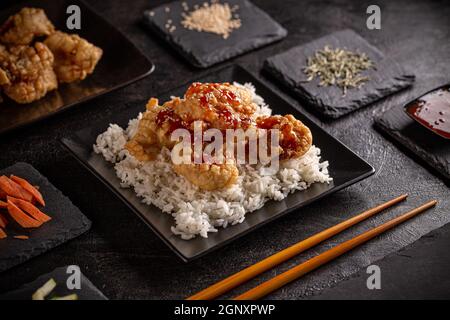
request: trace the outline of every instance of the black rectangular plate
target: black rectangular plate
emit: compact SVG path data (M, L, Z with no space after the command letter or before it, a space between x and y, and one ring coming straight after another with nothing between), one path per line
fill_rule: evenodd
M68 290L66 283L68 278L72 273L68 274L67 271L69 266L65 266L56 269L49 273L40 276L32 282L24 285L13 291L0 295L0 300L31 300L33 293L42 286L49 280L53 278L56 282L57 286L48 298L55 297L60 297L76 293L78 296L78 300L108 300L99 289L92 284L92 283L84 274L80 273L80 289Z
M0 11L0 23L6 20L8 16L17 12L24 6L35 7L44 9L47 15L57 29L69 33L74 33L66 28L66 10L69 5L78 5L81 10L81 30L74 30L83 38L103 49L103 55L94 72L81 82L67 84L60 84L58 89L49 93L40 100L24 105L18 104L4 96L4 102L0 104L0 134L43 119L98 96L127 85L148 75L153 71L154 65L120 32L81 1L57 0L49 1L35 0L33 1L23 1Z
M403 105L399 105L392 108L374 120L377 127L419 158L423 163L427 165L445 179L446 183L450 183L450 140L441 137L414 120L406 114Z
M231 0L225 1L232 7L238 4L239 8L237 12L241 21L241 27L234 30L227 39L223 39L222 36L216 34L185 29L181 24L183 9L182 2L186 2L191 11L195 5L201 6L206 0L185 0L183 1L175 1L144 12L144 23L152 31L165 40L190 63L195 66L201 68L205 68L249 51L282 39L287 36L287 31L264 12L249 1L245 0ZM177 28L172 33L166 25L168 20L172 21L171 25Z
M107 128L109 123L116 123L125 127L129 120L136 117L138 113L145 110L145 101L130 104L126 113L116 115L112 118L104 119L103 123L93 124L88 128L78 132L71 138L63 139L63 143L79 161L102 181L132 209L167 245L185 261L191 260L207 253L271 221L321 198L359 181L373 174L374 170L371 166L305 116L301 114L290 104L268 88L264 83L239 66L231 66L194 80L202 82L231 82L236 81L241 83L250 82L254 84L257 91L273 109L274 113L284 114L291 113L306 124L311 129L314 139L314 144L322 150L323 159L330 161L330 174L334 177L334 182L330 184L314 184L309 189L289 195L285 200L279 202L270 201L261 209L247 215L243 223L220 230L216 233L209 234L207 239L200 237L187 241L171 233L170 227L174 222L172 217L153 206L144 205L131 189L122 189L112 165L106 162L101 156L94 153L92 148L98 134L102 133ZM158 97L162 101L168 100L172 95L179 96L183 95L191 82Z
M26 163L18 163L5 169L0 170L0 175L8 175L13 174L24 178L34 185L39 186L46 202L46 207L41 210L53 218L39 228L26 230L15 224L11 219L6 229L7 238L0 240L0 272L4 271L10 268L26 261L86 232L91 227L91 223L70 200L57 189L44 177L35 169L30 165ZM12 237L15 235L29 235L29 240L19 240ZM1 212L8 216L6 210Z
M309 43L295 47L267 59L264 65L264 69L297 95L301 100L311 106L313 110L330 118L337 118L356 110L411 85L415 78L413 74L405 70L399 63L385 56L381 52L352 30L344 30L323 37ZM375 64L376 70L372 69L362 72L362 76L368 76L370 80L359 89L349 89L344 97L342 89L335 86L321 87L317 77L308 83L303 70L307 63L307 59L317 51L322 49L327 45L334 49L343 48L356 52L366 53Z

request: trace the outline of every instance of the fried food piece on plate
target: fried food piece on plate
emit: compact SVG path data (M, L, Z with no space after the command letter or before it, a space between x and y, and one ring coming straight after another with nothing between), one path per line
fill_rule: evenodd
M289 114L284 116L278 115L266 117L259 117L256 121L258 128L269 130L270 129L279 129L279 144L281 148L280 155L280 159L283 160L302 157L312 146L312 135L310 129L292 115Z
M193 133L195 121L202 121L203 129L213 128L221 130L232 129L279 129L279 145L278 152L282 160L301 157L309 150L312 144L312 135L308 127L291 115L281 116L267 116L255 118L256 107L251 92L245 89L225 83L194 83L188 89L183 99L174 98L160 106L157 99L152 98L147 105L147 109L139 123L137 132L126 145L127 150L136 158L141 161L150 161L155 159L163 146L171 150L176 143L170 139L172 131L181 128ZM205 190L215 190L229 187L236 182L239 174L236 163L229 164L209 163L193 164L174 164L173 168L176 173L183 176L193 184Z
M164 107L158 105L158 99L151 98L147 104L146 108L147 110L143 115L139 122L138 129L134 136L130 140L125 147L134 157L140 161L150 161L155 159L161 148L163 142L169 139L170 135L161 141L159 141L158 137L164 138L165 129L156 127L156 118L158 114ZM157 132L158 130L160 133L158 136Z
M27 45L31 43L35 37L43 36L47 36L53 33L55 29L53 25L47 17L43 9L24 7L18 13L9 17L0 28L0 41L9 45Z
M4 79L5 75L8 80L2 82L2 87L5 94L18 103L29 103L39 99L46 95L50 91L56 89L58 85L56 76L53 70L53 63L54 59L52 53L46 45L40 42L36 42L34 46L27 46L23 45L10 47L8 51L4 48L0 50L0 67L2 70L0 78Z
M194 121L203 121L203 129L211 128L222 129L248 128L253 125L251 117L256 109L256 105L253 103L251 93L244 89L225 83L193 83L188 89L183 99L176 97L160 106L157 99L152 98L147 105L147 110L140 121L137 133L126 146L129 152L139 160L146 161L154 159L161 147L172 148L175 142L170 140L171 133L178 128L183 128L193 131Z
M193 164L183 164L173 165L173 168L176 173L185 177L188 181L204 190L212 191L229 187L234 184L237 180L239 173L237 166L234 164L208 164L204 163L200 164Z
M181 104L176 107L176 113L183 118L191 118L203 121L209 124L209 126L218 129L227 129L248 128L251 124L251 116L255 113L256 105L253 101L251 93L246 89L235 86L228 83L200 83L196 82L189 87Z
M48 37L44 42L54 54L55 60L54 69L60 82L68 83L84 79L93 72L103 53L102 49L90 43L86 40L74 34L69 34L58 31Z

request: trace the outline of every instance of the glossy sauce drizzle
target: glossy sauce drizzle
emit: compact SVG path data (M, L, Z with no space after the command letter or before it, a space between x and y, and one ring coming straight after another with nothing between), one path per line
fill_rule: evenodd
M427 94L407 105L406 110L410 116L420 123L441 136L450 139L450 86L445 86Z
M230 86L230 83L193 83L188 89L186 93L186 98L194 97L198 99L202 108L209 110L218 114L225 124L227 128L233 129L241 127L242 128L248 128L251 123L251 118L238 112L233 112L233 107L239 106L242 102L240 98L231 90L226 88L226 87ZM211 103L211 99L217 99L217 103Z
M283 118L278 116L272 116L262 119L258 119L257 124L258 128L264 129L268 130L276 128L280 131L281 135L279 143L285 152L285 153L281 155L281 159L289 157L289 150L296 150L300 145L300 141L295 132L293 124L287 121Z
M168 123L169 127L169 133L170 133L180 128L188 128L188 124L183 121L176 113L175 115L174 109L170 107L168 107L164 109L160 111L159 111L156 117L156 121L155 121L158 126L160 126L164 123Z

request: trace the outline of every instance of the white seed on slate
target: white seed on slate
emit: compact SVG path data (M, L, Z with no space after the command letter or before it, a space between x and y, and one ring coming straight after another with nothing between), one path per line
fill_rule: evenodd
M233 17L232 10L227 2L223 4L216 2L211 2L211 5L204 3L202 7L194 6L195 10L190 12L186 15L182 15L183 17L182 25L189 30L195 30L201 32L208 32L220 35L225 39L227 39L233 30L241 27L241 20L237 17Z

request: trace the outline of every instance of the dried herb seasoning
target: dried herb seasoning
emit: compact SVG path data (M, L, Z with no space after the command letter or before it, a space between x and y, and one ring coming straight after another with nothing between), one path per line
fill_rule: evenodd
M355 88L359 88L370 79L366 76L361 76L360 73L371 68L375 69L375 65L365 53L355 52L340 48L333 49L329 46L325 46L323 49L315 52L314 56L307 58L307 65L303 70L307 76L307 82L311 81L316 77L320 78L319 86L330 86L334 85L340 87L343 91L343 96L345 96L348 89Z

